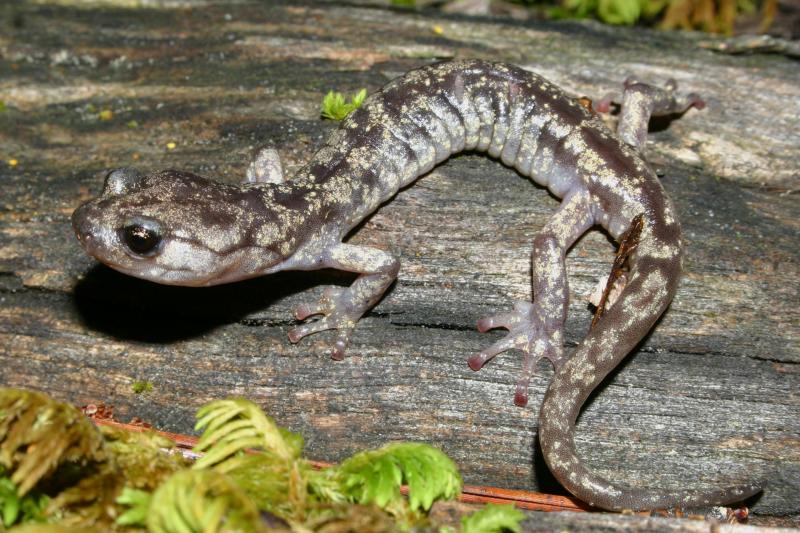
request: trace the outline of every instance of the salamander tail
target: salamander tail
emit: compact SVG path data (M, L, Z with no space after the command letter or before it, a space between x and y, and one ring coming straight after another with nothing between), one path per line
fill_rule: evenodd
M628 487L611 482L589 471L576 453L573 436L576 419L587 397L636 345L649 330L672 299L677 283L677 276L666 275L670 270L680 269L680 257L658 258L640 254L629 274L629 279L618 300L604 314L571 356L558 368L544 398L539 419L539 438L545 460L553 474L572 494L591 505L610 510L641 510L706 507L712 505L723 505L743 501L759 492L763 485L759 483L745 484L714 491L641 489Z

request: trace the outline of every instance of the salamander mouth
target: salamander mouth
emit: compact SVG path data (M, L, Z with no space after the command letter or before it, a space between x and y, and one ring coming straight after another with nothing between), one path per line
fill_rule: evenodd
M103 253L105 249L99 239L90 234L77 234L78 241L89 256L106 265L115 270L128 274L130 273L124 265L112 259Z

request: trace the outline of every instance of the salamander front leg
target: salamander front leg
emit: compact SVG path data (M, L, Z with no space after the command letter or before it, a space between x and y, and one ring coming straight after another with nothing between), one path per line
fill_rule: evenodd
M533 303L519 301L512 312L485 317L478 321L477 329L482 332L497 328L505 328L510 332L500 340L469 359L468 364L474 370L479 370L485 363L498 354L511 349L520 349L524 354L522 375L517 384L514 401L517 406L526 406L528 399L528 384L534 368L539 359L548 358L557 369L563 362L563 333L568 301L568 285L566 276L565 257L567 251L578 238L594 224L590 209L588 194L575 193L563 200L559 209L534 240L533 261Z
M305 336L330 329L337 329L338 333L330 356L337 361L343 359L354 327L363 314L374 306L396 278L399 268L399 260L387 252L373 248L344 244L339 244L331 250L326 258L325 266L361 274L349 288L331 287L326 288L320 300L315 303L300 304L295 310L295 316L300 321L314 315L325 315L317 320L301 325L289 331L289 341L296 343Z

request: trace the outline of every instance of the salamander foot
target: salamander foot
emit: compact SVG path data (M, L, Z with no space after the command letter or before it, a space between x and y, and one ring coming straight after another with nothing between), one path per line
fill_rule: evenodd
M315 315L325 315L317 320L303 324L290 330L288 334L290 342L295 343L299 342L303 337L326 330L337 329L337 337L332 347L331 356L333 360L343 360L352 331L364 311L355 309L351 302L351 295L349 289L337 287L327 287L320 299L314 304L305 303L295 307L294 314L299 321Z
M472 370L478 371L491 359L501 353L511 349L518 349L524 353L523 370L521 378L517 381L514 402L519 407L527 406L529 381L537 362L542 358L548 358L557 369L563 359L562 335L558 329L547 332L542 320L538 318L535 304L524 301L516 302L512 312L498 314L482 318L477 323L477 328L481 333L498 328L503 328L509 331L507 335L469 359L468 364Z

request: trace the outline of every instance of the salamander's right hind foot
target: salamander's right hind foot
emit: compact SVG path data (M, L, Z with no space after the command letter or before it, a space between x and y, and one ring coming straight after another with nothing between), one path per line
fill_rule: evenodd
M470 368L476 371L481 369L490 359L503 352L513 349L521 350L524 355L522 374L516 385L514 403L522 407L527 404L529 381L537 362L543 357L549 359L556 368L561 364L563 357L562 335L559 329L547 330L543 321L539 317L534 303L522 301L515 303L513 311L484 317L477 322L477 328L481 333L492 329L503 328L508 330L508 334L468 360Z

